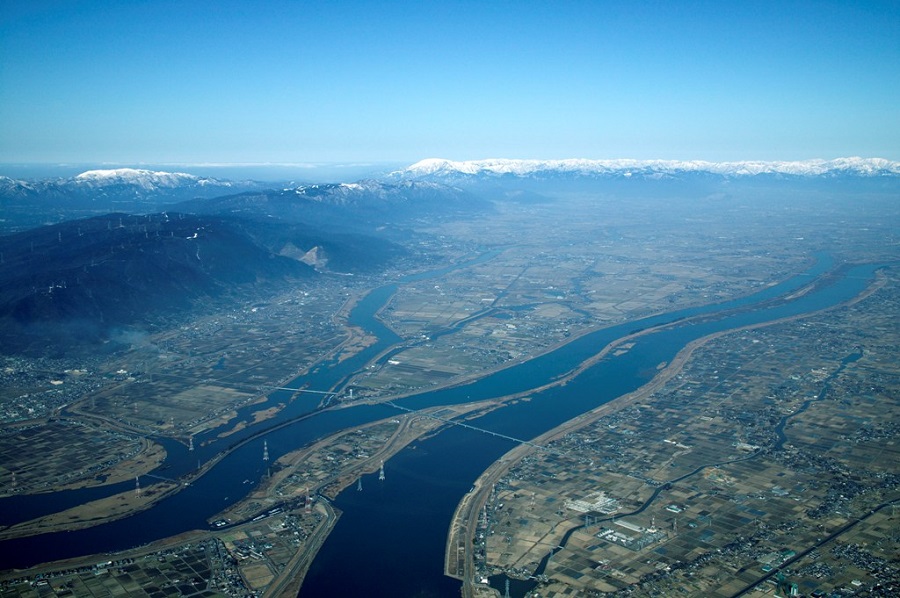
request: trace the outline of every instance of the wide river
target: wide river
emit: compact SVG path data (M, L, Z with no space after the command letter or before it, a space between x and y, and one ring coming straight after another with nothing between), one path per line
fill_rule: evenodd
M345 595L388 596L459 596L459 582L443 576L443 556L447 530L456 505L482 471L512 447L511 441L454 425L428 440L412 444L385 464L386 478L382 483L375 475L364 477L361 493L354 485L335 500L343 514L310 569L300 594L301 598ZM394 402L409 409L487 399L536 388L563 376L615 340L637 330L676 323L641 336L627 353L602 359L567 383L532 395L532 399L497 410L467 423L518 438L533 438L563 422L637 388L652 378L659 363L670 360L689 342L716 332L808 313L842 303L861 293L873 279L877 264L843 268L819 286L790 301L771 301L807 285L833 268L830 258L820 256L810 270L752 295L724 303L676 311L588 333L547 354L457 387L414 395ZM351 408L319 411L276 430L260 434L273 425L272 419L226 439L230 446L249 438L186 488L143 513L89 529L43 535L0 543L0 568L20 567L92 553L120 550L194 529L208 529L207 519L247 494L263 476L262 445L265 438L271 459L339 430L399 414L387 405L362 405ZM289 385L329 390L399 340L375 315L398 288L393 284L373 291L353 309L351 320L379 336L377 345L339 364L327 363ZM124 488L120 486L0 500L0 513L5 523L56 511ZM176 442L165 443L170 452L161 475L181 475L227 447L212 440L220 429L195 439L196 451L190 453ZM313 410L317 399L294 401L273 423L283 423ZM268 403L283 402L286 396L274 392ZM442 270L414 277L418 280L447 272ZM253 417L249 408L241 417Z

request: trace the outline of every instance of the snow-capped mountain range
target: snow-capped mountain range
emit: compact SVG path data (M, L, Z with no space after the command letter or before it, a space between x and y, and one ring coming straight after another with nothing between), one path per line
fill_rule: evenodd
M256 198L305 200L308 211L311 205L329 205L350 210L390 210L396 213L442 209L474 209L487 194L496 200L499 188L549 193L565 188L580 189L613 183L619 191L634 187L624 181L671 181L682 186L706 185L733 184L740 180L769 184L769 179L816 185L837 181L890 187L900 180L900 162L877 158L848 157L830 160L725 162L623 159L601 160L577 159L544 160L492 159L464 161L430 158L376 179L285 188L281 182L231 181L180 173L128 168L86 171L73 177L23 181L0 175L0 230L17 230L63 220L112 212L149 213L180 202L221 198L228 204L228 197L253 192ZM239 198L230 203L248 204L248 198Z
M95 186L116 185L132 185L147 190L181 187L194 185L203 186L209 185L223 187L233 187L233 182L201 177L185 173L175 173L127 168L105 170L92 170L84 172L70 180L75 184L82 184Z
M193 191L205 196L228 193L235 189L242 190L264 187L262 183L251 181L236 182L176 172L176 173L127 168L106 170L90 170L69 178L55 178L32 181L14 179L0 175L0 195L7 197L11 195L44 194L59 195L57 194L94 195L109 191L142 196L156 194L166 195L175 194L181 197Z
M835 176L900 176L900 162L877 158L848 157L831 160L710 162L703 161L653 160L619 159L603 160L576 159L546 160L489 159L465 161L456 161L434 158L422 160L402 170L391 173L390 177L402 179L447 179L481 177L525 177L564 176L589 177L647 175L675 175L691 173L706 173L730 177L742 177L758 175L786 175L810 177Z
M107 170L89 170L73 177L35 180L22 180L0 176L0 229L18 230L28 227L68 219L112 212L146 213L155 211L176 202L197 198L208 198L268 188L272 185L251 181L237 182L197 176L191 174L163 172L128 168Z

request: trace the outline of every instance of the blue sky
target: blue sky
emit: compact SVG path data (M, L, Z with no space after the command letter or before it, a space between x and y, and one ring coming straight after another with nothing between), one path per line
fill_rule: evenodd
M831 158L852 155L900 159L900 2L572 2L363 2L93 1L0 0L0 162L221 163L309 163L412 162L422 158L645 158L722 160Z

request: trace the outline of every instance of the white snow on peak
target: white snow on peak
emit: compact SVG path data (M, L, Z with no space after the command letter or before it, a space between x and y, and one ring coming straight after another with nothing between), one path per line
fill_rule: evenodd
M174 187L187 184L191 184L206 181L199 177L185 173L174 173L127 168L105 170L90 170L77 175L74 179L77 183L98 184L104 185L111 184L127 184L136 185L146 189L165 187Z
M425 159L393 174L402 177L446 176L463 175L503 175L526 176L538 173L554 173L580 175L651 173L705 172L731 176L746 176L762 174L780 174L806 176L833 174L847 174L870 176L885 174L900 175L900 163L880 158L847 157L830 160L709 162L700 161L616 159L604 160L577 159L543 160L489 159L465 161L454 161L436 158Z

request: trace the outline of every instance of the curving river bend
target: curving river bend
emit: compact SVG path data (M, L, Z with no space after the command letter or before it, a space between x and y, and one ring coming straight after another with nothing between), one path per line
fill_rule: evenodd
M816 311L840 304L860 294L872 280L879 265L848 266L792 301L773 301L807 285L831 270L832 261L821 255L815 265L805 272L750 296L719 304L675 311L589 333L545 355L489 375L462 386L414 395L394 402L411 409L492 398L539 387L573 370L609 343L636 330L672 324L639 337L631 350L619 356L607 356L566 384L534 394L531 401L516 403L472 421L473 425L518 438L532 438L576 416L646 384L660 362L670 361L685 344L712 333ZM512 447L509 441L453 426L434 437L404 449L386 464L387 480L364 479L364 492L343 492L335 503L344 513L310 569L300 595L306 597L360 594L370 596L459 596L459 582L443 576L444 539L455 506L483 470ZM262 444L265 437L272 459L335 431L398 414L386 405L362 405L348 409L325 410L253 439L229 453L208 472L179 493L132 517L84 530L43 535L0 543L1 567L19 567L96 552L120 550L194 529L207 529L207 519L247 494L263 473ZM395 292L396 284L374 290L352 310L351 321L378 335L380 343L340 365L328 364L290 384L328 390L399 339L378 320L376 314ZM26 516L13 504L24 497L0 500L0 513L32 517L36 511L53 512L118 490L107 488L44 495ZM196 459L207 460L225 447L212 441L193 454L174 446L165 465L169 474L189 471ZM278 416L285 421L313 410L314 402L295 401ZM258 434L274 424L271 419L228 439L229 443ZM447 269L416 276L416 280L445 273ZM284 401L284 395L272 394L271 402ZM204 436L208 439L219 433L215 429Z

